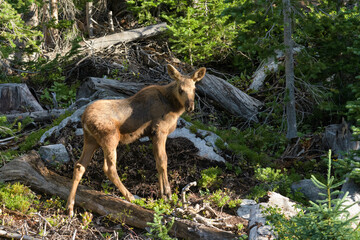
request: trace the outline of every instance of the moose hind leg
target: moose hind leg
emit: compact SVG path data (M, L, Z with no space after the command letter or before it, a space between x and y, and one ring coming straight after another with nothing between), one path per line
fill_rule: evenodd
M91 143L87 143L85 139L83 149L80 159L76 162L74 169L73 175L72 186L67 202L68 215L73 216L73 211L75 200L75 199L77 188L82 177L85 171L91 160L92 156L95 151L99 146L96 142Z
M116 147L112 147L114 148L103 148L104 152L104 164L103 169L106 175L109 179L111 181L112 181L122 194L125 198L127 200L131 202L131 201L135 200L134 196L131 194L123 184L120 179L117 172L116 165L116 157L117 159Z

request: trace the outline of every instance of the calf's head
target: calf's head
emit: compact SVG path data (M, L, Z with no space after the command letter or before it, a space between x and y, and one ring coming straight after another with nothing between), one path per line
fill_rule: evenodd
M204 77L206 72L206 68L203 67L197 70L193 73L190 75L184 75L177 71L171 64L167 65L167 70L170 77L176 81L176 91L175 96L184 107L187 112L190 112L194 110L195 87L195 83L199 81Z

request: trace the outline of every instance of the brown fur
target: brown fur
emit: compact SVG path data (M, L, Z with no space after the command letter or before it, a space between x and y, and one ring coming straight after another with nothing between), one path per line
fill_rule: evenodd
M171 132L175 130L178 118L185 111L192 111L194 107L195 82L199 81L205 76L206 68L201 68L196 71L190 76L181 75L172 65L167 66L168 74L176 81L164 86L150 86L141 90L133 96L126 99L116 100L98 100L87 107L82 116L82 121L84 132L84 145L82 154L75 166L73 177L73 184L68 199L67 206L70 215L73 215L73 210L76 191L83 174L90 161L95 150L100 146L104 152L104 164L103 169L108 178L113 182L128 201L134 200L133 196L126 188L119 179L116 168L116 149L119 143L124 144L128 144L143 136L148 136L152 139L154 156L159 177L160 194L169 197L171 196L171 192L167 174L167 158L165 147L167 137Z

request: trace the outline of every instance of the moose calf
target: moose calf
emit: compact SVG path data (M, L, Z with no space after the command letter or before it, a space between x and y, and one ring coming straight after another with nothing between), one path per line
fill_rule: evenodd
M73 211L77 187L90 161L95 150L100 147L104 150L104 162L103 169L108 178L112 181L128 201L134 200L134 196L128 191L119 178L116 168L117 153L116 150L119 143L124 144L128 144L143 136L148 136L152 139L154 156L158 173L161 196L171 197L171 191L167 174L167 157L165 147L167 136L175 130L178 118L185 110L189 112L194 110L195 83L203 78L206 72L206 68L200 68L190 75L183 75L175 69L172 65L167 65L167 72L174 81L167 85L161 86L150 86L143 89L131 97L119 100L98 100L87 107L82 116L82 122L84 133L84 142L82 154L75 166L73 176L73 182L67 203L67 207L69 215L73 215Z

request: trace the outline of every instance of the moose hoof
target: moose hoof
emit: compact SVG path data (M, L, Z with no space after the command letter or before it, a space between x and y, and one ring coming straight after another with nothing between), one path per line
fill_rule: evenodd
M69 217L73 217L74 215L74 213L73 208L69 209L71 208L68 208L68 215Z

